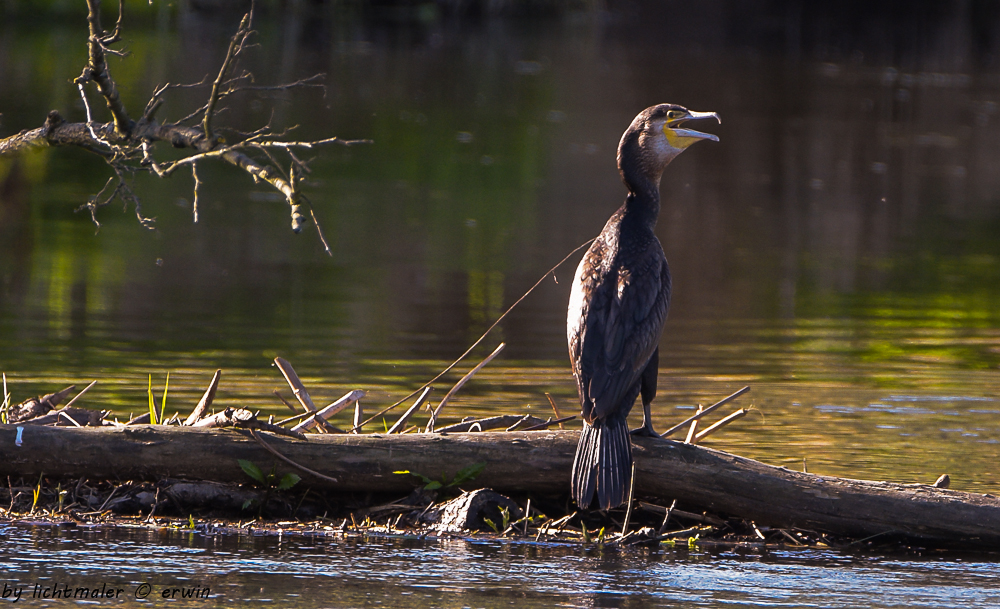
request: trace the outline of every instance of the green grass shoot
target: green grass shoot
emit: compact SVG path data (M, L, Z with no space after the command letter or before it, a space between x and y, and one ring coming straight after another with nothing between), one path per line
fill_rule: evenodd
M155 425L157 424L157 414L156 410L154 397L152 389L152 382L151 375L150 373L148 384L148 404L150 419L150 424Z
M41 493L41 487L43 478L43 474L40 474L39 480L37 486L33 491L33 501L31 509L31 513L34 513Z
M168 371L166 375L165 383L162 397L159 415L159 421L163 422L166 410L167 398L169 383L170 372Z

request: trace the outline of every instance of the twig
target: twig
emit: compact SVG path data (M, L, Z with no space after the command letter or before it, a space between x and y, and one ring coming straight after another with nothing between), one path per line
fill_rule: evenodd
M675 509L673 505L669 508L642 501L638 501L637 506L641 509L657 513L669 513L670 515L695 521L718 526L724 526L727 522L716 517L705 514L699 514Z
M58 412L59 417L65 418L77 428L83 427L73 418L68 414L64 412L65 408Z
M692 533L699 531L699 527L691 527L686 529L668 532L666 533L658 534L656 539L661 540L668 539Z
M750 410L745 408L736 411L695 435L695 441L699 442L704 438L732 422L745 416Z
M293 427L293 431L303 431L314 428L319 420L325 420L343 410L351 404L357 402L360 398L365 396L365 392L361 390L352 390L334 402L320 410L312 413L313 416Z
M157 488L154 497L153 505L149 514L145 520L147 522L152 522L153 517L159 505L160 488Z
M558 408L551 394L546 392L545 394L555 414L557 420L559 420L559 426L561 430L565 428L561 421L566 420L562 418Z
M250 432L255 440L265 449L281 460L305 472L324 480L335 483L339 482L336 478L330 477L308 468L290 459L279 452L263 440L255 430L251 428Z
M503 428L507 431L512 431L518 424L529 423L545 425L549 423L527 414L525 415L501 415L476 419L471 417L458 423L456 423L434 430L439 433L456 433L473 431L475 427L480 431L484 431Z
M115 487L97 511L98 513L103 512L105 507L118 490L122 488L122 485L120 485Z
M198 223L199 219L199 213L198 209L199 199L199 190L202 183L199 178L197 172L197 163L192 163L191 166L193 181L194 179L192 208L193 214L193 223Z
M292 422L296 422L304 418L316 414L314 413L307 412L303 412L281 420L276 422L275 424L281 426Z
M305 410L310 411L316 411L317 409L301 381L293 368L289 362L280 357L274 359L276 365L282 373L294 394Z
M434 429L434 425L440 412L454 394L484 366L503 350L505 343L500 343L494 351L482 361L459 380L445 396L438 405L433 412L427 426L427 431L431 433Z
M363 425L362 418L363 420L363 410L361 405L360 400L355 402L355 409L353 422L354 426L351 431L351 433L360 433L360 430Z
M657 537L660 537L664 532L667 526L672 513L676 506L677 501L678 500L674 499L671 504L669 508L666 509L663 520L657 532Z
M533 418L530 414L525 414L518 419L514 424L508 427L505 431L510 432L515 431L520 425Z
M91 388L99 381L95 380L82 390L67 403L63 408L64 410L72 405Z
M590 239L574 249L545 273L516 301L502 313L480 337L463 353L447 367L420 387L385 409L381 414L398 406L432 384L449 372L477 347L502 320L544 281L548 276L553 274L558 268L577 252L592 243L595 239Z
M694 444L697 431L699 423L699 419L695 419L691 422L684 444ZM699 405L698 410L698 414L703 414L703 409L701 405Z
M210 408L216 394L221 375L221 369L217 369L206 391L195 408L183 422L183 426L190 426L195 424L199 419L203 417L205 412Z
M563 418L552 420L525 428L521 431L534 431L546 429L550 426L558 423L561 429L564 429L563 423L577 418L578 415L571 415Z
M410 408L394 423L387 433L390 434L397 433L404 428L409 419L422 405L433 388L431 386L427 386Z
M278 390L274 388L273 393L290 411L294 413L298 413L298 411L293 405L283 398ZM305 411L307 412L299 413L299 415L303 416L307 416L311 412L307 410ZM286 422L299 418L299 416L295 416L285 421Z
M122 137L127 136L131 129L131 122L118 93L116 86L109 73L105 57L106 45L114 43L118 40L121 12L119 16L119 25L113 35L107 36L100 24L100 0L88 0L88 10L89 34L88 42L89 56L88 64L81 75L77 80L78 85L89 80L95 82L108 107L112 114L114 121L114 131L117 136Z
M317 231L320 240L328 256L332 257L333 255L332 251L324 236L320 225L313 209L310 204L310 214Z
M693 421L697 420L710 413L736 398L751 390L749 386L746 386L741 389L700 412L679 423L660 435L663 437L668 437L680 429L686 426Z
M621 536L623 537L627 534L633 506L633 499L635 480L635 463L633 459L631 470L631 474L627 504L627 508L625 518L623 523Z
M238 50L249 35L250 20L252 13L247 13L242 19L238 29L231 39L225 58L218 74L213 84L202 122L202 130L207 141L213 140L211 122L220 93L220 87Z

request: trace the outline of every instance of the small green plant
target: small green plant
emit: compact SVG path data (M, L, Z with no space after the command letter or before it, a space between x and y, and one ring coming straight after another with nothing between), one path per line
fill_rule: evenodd
M36 488L33 491L33 501L31 509L31 513L34 513L41 494L41 487L43 478L43 474L41 474Z
M288 490L295 486L302 478L295 473L286 473L278 480L276 473L276 464L266 476L261 469L251 461L239 459L238 463L243 471L254 480L264 486L270 489L281 490Z
M393 474L404 475L411 475L420 479L423 484L424 490L431 491L456 487L460 485L473 480L480 475L486 466L486 462L482 462L473 464L462 469L448 482L447 476L443 476L440 480L433 480L425 475L407 470L394 471Z
M152 388L152 381L151 374L149 375L148 390L148 404L151 424L155 425L162 422L163 414L165 412L168 388L169 386L169 370L166 377L161 404L157 413L156 402Z
M497 534L501 534L506 531L510 525L510 515L509 508L505 506L499 508L502 520L501 525L497 525L492 519L486 518L483 519L486 524Z
M295 486L302 478L295 473L286 473L279 479L276 472L276 465L272 467L270 472L266 475L255 463L239 458L238 463L243 471L269 493L273 490L277 490L281 491L288 490ZM252 506L257 501L252 498L246 500L242 505L242 509L245 510Z
M157 425L157 413L155 404L155 400L152 389L152 379L150 373L148 383L148 408L150 419L150 424Z

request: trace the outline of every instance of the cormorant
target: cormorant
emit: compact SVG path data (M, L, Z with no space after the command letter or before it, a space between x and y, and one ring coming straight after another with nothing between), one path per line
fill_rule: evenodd
M718 137L682 127L689 120L712 118L721 121L715 112L692 112L679 105L659 104L639 113L622 136L617 153L619 172L628 192L624 204L613 214L578 265L568 306L567 331L570 359L578 387L584 423L573 465L572 494L578 506L588 508L596 491L600 509L609 509L624 504L631 477L632 454L626 418L637 396L642 395L644 425L632 433L656 436L651 422L650 403L655 395L658 366L658 344L669 307L671 282L667 261L654 230L660 208L659 185L663 170L670 161L695 142L706 139L718 141Z

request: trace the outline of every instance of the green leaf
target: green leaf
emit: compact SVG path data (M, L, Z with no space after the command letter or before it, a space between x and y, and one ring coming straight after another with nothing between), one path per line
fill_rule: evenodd
M435 482L429 478L421 474L409 471L410 470L401 470L399 471L394 471L393 474L410 475L417 477L421 480L423 484L428 485ZM440 488L441 483L437 482L438 486L434 488Z
M439 481L429 481L424 488L429 491L440 489L444 485Z
M301 479L301 477L294 473L286 473L281 479L277 487L278 490L287 490L295 486Z
M449 486L456 486L473 480L483 472L486 466L485 462L479 462L464 468L457 473Z
M150 417L150 424L157 425L157 416L154 397L152 389L152 384L151 375L150 373L148 384L148 405Z
M166 377L164 389L160 407L159 416L159 420L162 421L165 415L167 399L167 395L169 386L169 378L170 374L168 370Z
M262 484L265 484L265 478L263 473L258 466L248 460L240 459L239 458L238 463L243 471L254 480Z
M248 509L254 501L254 499L248 499L243 502L242 507L241 509L244 510Z

